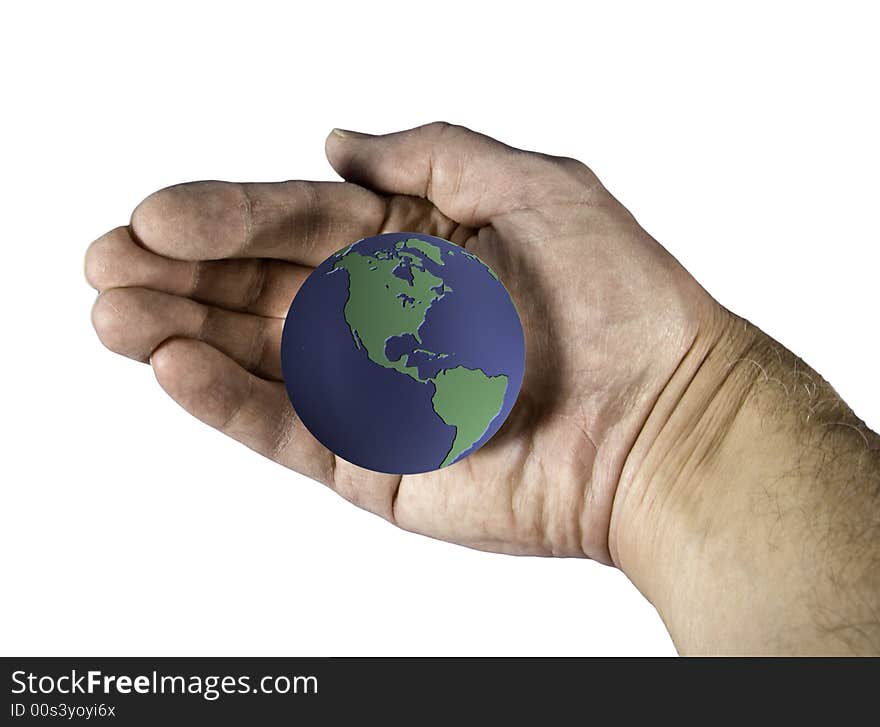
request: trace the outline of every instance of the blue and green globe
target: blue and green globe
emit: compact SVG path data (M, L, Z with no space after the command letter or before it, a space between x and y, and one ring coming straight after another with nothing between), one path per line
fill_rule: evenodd
M312 272L294 298L285 323L282 344L283 375L290 400L301 421L319 441L343 459L370 470L398 474L424 473L450 465L479 449L498 431L514 405L522 382L525 360L523 331L517 311L506 289L488 266L466 249L437 237L414 233L391 233L363 239L333 254Z

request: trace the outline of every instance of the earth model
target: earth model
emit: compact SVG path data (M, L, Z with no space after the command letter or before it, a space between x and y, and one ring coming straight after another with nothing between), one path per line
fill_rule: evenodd
M451 465L482 447L502 425L514 405L523 379L525 358L523 331L515 306L494 271L466 249L437 237L413 233L390 233L362 239L333 254L311 273L292 302L284 327L282 343L283 376L292 405L305 426L325 446L349 462L379 472L405 474L425 472Z

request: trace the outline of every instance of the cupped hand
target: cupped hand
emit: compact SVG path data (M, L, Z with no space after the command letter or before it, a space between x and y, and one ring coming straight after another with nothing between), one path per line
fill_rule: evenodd
M687 355L700 340L710 341L723 311L603 187L588 168L574 160L518 150L461 127L440 123L377 137L335 130L325 142L329 162L345 181L244 184L209 181L183 184L155 192L135 209L129 226L112 230L89 246L86 262L87 279L99 292L92 319L101 341L111 350L151 364L160 385L190 414L279 463L331 487L342 496L408 530L482 549L519 554L585 556L610 564L615 558L608 531L616 494L622 488L649 488L651 476L638 461L650 447L649 416ZM291 301L310 271L334 251L362 237L395 230L434 234L465 246L495 269L520 311L526 342L526 372L519 398L507 422L487 445L455 465L430 473L399 477L367 471L336 457L313 438L290 406L281 377L280 347L283 322Z

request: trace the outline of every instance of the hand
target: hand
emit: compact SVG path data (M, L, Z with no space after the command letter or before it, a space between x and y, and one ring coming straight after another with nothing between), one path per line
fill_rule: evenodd
M582 164L572 160L519 151L459 127L436 124L378 138L336 131L327 138L327 155L345 183L235 184L202 181L161 190L136 207L129 227L117 228L95 242L87 254L87 279L101 292L92 317L101 340L113 351L151 363L161 386L190 413L277 462L324 483L348 499L409 530L475 547L507 553L584 556L611 563L607 537L612 504L624 463L652 405L689 348L720 310L668 253L649 237ZM466 246L496 270L520 309L527 347L526 375L517 405L504 427L489 444L457 465L433 473L400 477L375 474L336 458L309 434L290 407L280 376L280 338L287 307L310 270L335 250L361 237L401 229L435 234Z
M86 257L87 278L100 292L92 317L100 338L110 349L152 365L160 385L190 413L271 459L328 485L349 500L409 530L481 549L517 554L584 556L620 567L659 609L680 650L701 652L837 652L876 650L880 641L877 531L880 518L874 494L880 484L880 442L815 372L769 337L719 306L601 185L589 169L577 161L517 150L458 126L435 124L381 137L334 130L326 141L327 158L346 182L257 184L197 182L160 190L136 207L129 226L115 229L93 243ZM311 437L290 406L281 378L280 343L284 315L308 272L334 251L360 238L388 231L418 231L450 239L477 254L497 272L519 308L526 340L526 373L519 399L506 423L488 444L460 462L437 472L401 477L371 473L336 457Z

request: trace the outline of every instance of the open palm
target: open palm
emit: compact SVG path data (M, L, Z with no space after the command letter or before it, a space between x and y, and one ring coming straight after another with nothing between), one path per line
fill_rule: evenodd
M408 131L377 137L334 131L327 139L327 157L345 181L260 184L198 182L174 186L151 195L134 211L130 226L113 229L90 246L86 259L87 280L101 292L93 312L93 323L103 343L116 352L151 363L161 386L190 413L273 460L326 484L347 499L407 529L481 549L520 554L587 556L609 563L608 530L616 488L648 414L703 327L720 309L578 161L516 150L461 127L433 124ZM309 272L332 252L359 238L393 230L434 234L465 246L495 269L519 308L526 340L526 372L519 398L507 422L488 444L459 463L435 472L401 477L366 471L335 456L310 435L291 408L281 377L281 332L289 304Z

